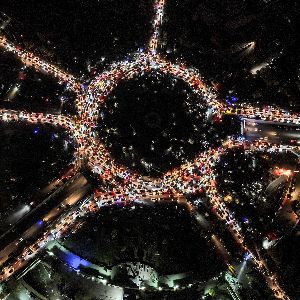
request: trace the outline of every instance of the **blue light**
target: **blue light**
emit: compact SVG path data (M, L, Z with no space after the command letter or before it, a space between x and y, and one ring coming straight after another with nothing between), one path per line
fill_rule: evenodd
M79 269L78 268L80 265L85 266L89 266L90 264L89 262L76 255L72 253L65 253L65 260L69 266L70 266L75 269Z
M41 221L40 219L37 223L38 225L42 225L43 223L42 219Z
M248 224L249 223L249 219L247 217L243 217L242 219L245 224Z
M51 139L53 140L57 138L58 138L58 134L54 133L51 133Z
M88 88L88 85L86 84L81 84L81 87L85 90L89 89Z
M249 261L247 260L251 259L251 254L249 253L245 253L243 257L244 261Z
M235 96L226 96L225 98L227 103L230 105L234 105L238 100L239 99Z
M36 130L35 128L33 132L35 133L33 134L38 134L39 132L40 131L36 128Z
M76 269L77 269L80 263L80 259L81 261L80 257L73 255L68 255L67 258L67 263L72 267Z

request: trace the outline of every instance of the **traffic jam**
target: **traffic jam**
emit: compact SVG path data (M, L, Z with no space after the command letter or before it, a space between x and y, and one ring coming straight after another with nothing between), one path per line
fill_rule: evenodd
M263 110L249 106L231 107L217 99L213 90L207 87L197 70L188 67L182 63L174 64L161 57L157 52L159 41L159 30L162 22L165 0L155 1L154 9L156 13L153 24L153 33L146 51L141 51L125 61L111 64L108 69L91 81L88 87L84 90L78 80L55 66L44 62L32 54L21 49L8 42L5 37L0 36L0 46L13 53L22 60L25 65L32 66L39 71L43 71L63 82L78 93L76 102L78 115L74 118L65 116L0 109L0 121L50 124L64 128L74 139L74 161L79 165L87 165L94 174L104 183L102 187L95 190L92 198L85 199L84 203L77 207L72 207L50 226L46 226L43 235L33 244L25 247L15 260L4 267L0 275L0 281L7 280L10 276L27 265L29 260L37 254L51 240L76 231L83 223L83 216L91 212L96 212L104 206L146 199L153 201L185 201L192 211L196 209L193 203L186 201L186 196L197 193L202 189L209 199L215 213L221 220L227 224L227 228L239 243L244 253L250 253L254 266L265 276L269 285L278 299L289 299L279 285L275 274L270 273L264 263L252 253L245 243L242 231L238 223L230 212L218 191L214 167L226 149L234 147L245 147L244 142L229 139L222 147L209 150L200 154L192 161L176 169L170 170L159 178L153 179L145 178L129 169L116 163L102 142L95 129L99 118L99 110L111 92L121 80L129 80L133 78L153 71L163 73L186 82L199 97L207 104L214 114L220 116L227 113L234 113L244 118L268 120L276 122L290 122L298 124L300 119L297 114L291 114L280 109L269 107ZM247 151L280 151L280 146L272 145L265 142L258 142L250 147Z

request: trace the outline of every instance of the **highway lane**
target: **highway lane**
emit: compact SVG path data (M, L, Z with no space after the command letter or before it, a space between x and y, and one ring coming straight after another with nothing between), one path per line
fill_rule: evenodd
M36 70L49 75L55 78L60 82L67 83L69 87L73 90L77 92L81 88L76 78L72 75L62 70L55 65L42 60L31 52L26 51L19 46L14 44L7 40L7 38L1 34L0 37L0 47L7 51L14 53L22 62L26 66L35 68Z
M244 119L244 123L242 123L243 128L242 131L243 134L247 140L252 141L260 139L264 139L271 143L280 144L294 145L300 143L300 126L293 124L279 124L275 122L266 121L249 119Z
M1 241L0 262L0 266L4 264L9 258L14 256L14 254L23 249L24 245L37 239L39 235L41 235L47 225L58 218L65 210L73 206L83 198L91 193L91 187L84 176L79 174L72 178L53 195L50 195L43 204L41 204L38 216L39 218L37 221L37 211L33 212L29 215L27 217L25 221L30 225L24 228L22 223L17 224L18 230L10 231L6 234L6 239L10 242L6 243ZM29 218L29 222L27 218Z
M285 197L281 207L280 214L279 216L282 221L283 222L287 223L287 225L290 231L294 228L296 227L299 222L299 218L297 215L293 210L291 205L292 201L299 201L300 193L300 173L296 173L294 183L293 181L293 186L289 189L286 196Z
M278 285L277 280L267 268L263 262L255 257L251 253L244 243L244 238L242 234L241 229L236 221L218 194L215 182L215 174L211 171L215 162L213 158L217 159L219 155L218 151L209 151L206 154L202 153L193 164L189 164L182 166L180 170L175 170L168 174L163 185L153 194L157 194L164 191L163 186L166 186L175 180L185 191L188 194L193 191L193 187L189 185L193 180L197 186L204 184L206 188L207 196L211 199L211 204L215 207L215 211L221 220L227 221L228 228L239 243L243 251L250 253L254 264L265 276L271 288L273 289L277 296L283 299L288 299ZM26 264L25 261L37 253L43 242L48 240L49 232L58 237L70 228L70 224L74 224L74 212L71 212L63 219L55 223L55 229L47 230L47 236L39 240L22 252L22 255L16 256L18 259L9 263L9 268L6 268L4 274L0 275L1 280L4 280L14 273ZM89 201L86 208L82 207L82 212L85 213L89 211L89 207L93 208L94 203L98 205L98 201L106 200L113 197L118 203L118 194L115 192L104 194L100 198L100 194L96 196L94 201ZM132 186L147 189L143 182L131 182ZM262 144L257 146L256 151L267 151L269 146ZM196 170L202 166L206 167L202 171L203 175L194 174L194 168L197 166ZM130 190L125 189L122 194L131 194ZM140 190L142 197L146 190ZM274 151L274 147L269 149ZM137 194L135 198L139 198ZM232 143L231 147L235 146ZM148 181L147 186L150 185Z
M36 219L39 214L38 211L42 209L44 207L42 206L50 205L51 207L51 203L55 198L55 196L59 194L64 189L68 187L72 182L78 178L78 175L71 177L65 184L62 180L57 180L60 185L56 185L57 189L53 190L52 185L52 184L45 188L45 191L39 194L40 199L44 196L45 196L44 200L40 202L39 200L35 199L35 202L38 202L38 205L34 207L27 213L21 218L14 223L8 230L0 235L0 245L5 241L5 237L10 233L13 232L18 231L18 228L22 228L20 229L23 230L31 216ZM53 191L51 195L49 191ZM48 189L50 188L51 190ZM47 193L45 192L48 191Z
M204 84L198 71L181 64L177 65L165 60L156 53L159 31L162 20L165 0L157 0L155 3L154 34L150 41L149 50L136 56L134 60L130 62L126 61L112 64L110 69L104 72L90 83L88 88L89 92L77 99L77 108L80 119L74 123L69 119L61 119L50 115L46 117L41 114L21 114L21 119L30 122L53 123L61 125L69 132L73 133L79 143L74 155L80 160L86 159L91 170L98 174L103 180L113 184L116 178L124 178L130 183L136 182L136 187L143 189L143 183L137 175L131 174L124 168L119 168L111 158L103 145L96 140L93 129L98 118L98 108L121 79L131 79L138 74L159 69L163 73L187 82L194 92L208 102L208 106L214 109L217 117L226 111L226 105L218 101L213 93ZM197 179L198 175L182 169L178 174L174 172L172 177L164 179L164 185L171 188L181 186L188 193L192 193L203 184L212 203L216 208L221 219L230 219L229 230L234 234L244 250L248 250L244 244L244 240L239 227L218 195L213 172L211 172L201 181ZM62 72L54 66L46 64L39 59L7 42L5 38L1 38L2 46L9 51L16 53L25 64L32 64L38 70L43 70L72 85L73 80L72 76ZM252 118L270 119L281 123L290 122L299 123L300 116L296 114L292 115L282 110L269 108L262 110L249 106L241 107L239 115ZM262 262L253 258L257 266L263 274L272 278L270 285L275 292L276 298L289 299L276 283L276 279L261 267ZM20 119L20 112L2 111L2 120L7 121L15 121ZM126 195L132 194L132 190L127 188ZM75 83L74 90L79 87ZM185 178L177 181L177 177ZM190 185L191 181L195 181L194 185ZM12 269L7 271L13 273Z

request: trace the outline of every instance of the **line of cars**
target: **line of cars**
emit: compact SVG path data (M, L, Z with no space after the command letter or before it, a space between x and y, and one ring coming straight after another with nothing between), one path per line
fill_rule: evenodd
M78 84L76 79L70 74L61 70L54 65L43 61L32 53L24 50L19 46L16 46L11 43L7 41L6 37L0 34L0 47L1 47L17 55L22 61L24 65L34 67L37 71L41 71L55 77L61 81L67 83L74 91L78 91L80 89L80 85Z
M23 111L16 111L12 110L0 109L0 120L2 119L3 121L10 122L24 121L30 123L39 124L37 123L44 124L48 124L65 128L70 133L74 129L75 125L73 121L69 118L61 115L55 115L39 113L30 113Z

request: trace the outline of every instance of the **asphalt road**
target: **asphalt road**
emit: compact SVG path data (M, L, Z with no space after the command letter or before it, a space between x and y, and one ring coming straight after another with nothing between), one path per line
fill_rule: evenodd
M263 138L267 139L267 140L272 143L281 144L280 143L289 145L290 144L296 144L300 143L300 127L292 124L279 124L274 122L266 121L245 119L245 124L244 128L243 133L247 140L252 141Z
M44 203L25 219L23 221L6 233L5 239L11 241L7 243L1 241L0 246L0 266L9 260L9 258L14 256L19 251L23 250L27 242L31 242L37 239L43 232L44 227L62 215L66 208L73 206L79 201L91 192L91 187L84 176L80 174L73 177L60 188L60 190L55 192L55 194L49 196ZM21 227L25 221L31 225L24 228ZM36 214L40 215L38 221L36 221Z

